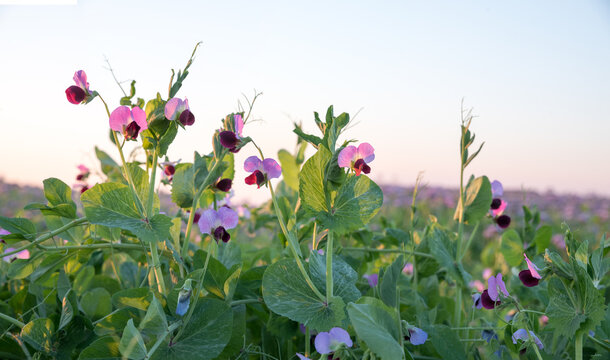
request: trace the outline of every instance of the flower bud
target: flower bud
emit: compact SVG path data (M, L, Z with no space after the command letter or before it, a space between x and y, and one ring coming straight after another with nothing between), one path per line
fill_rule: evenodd
M509 226L511 222L511 218L507 215L502 215L496 218L496 222L500 228L505 229Z
M222 146L228 149L232 152L236 152L236 147L239 143L240 141L235 133L230 131L222 131L219 135L220 142Z

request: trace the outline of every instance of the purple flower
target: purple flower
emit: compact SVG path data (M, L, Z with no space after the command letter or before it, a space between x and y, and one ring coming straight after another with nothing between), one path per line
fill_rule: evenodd
M357 148L351 145L344 148L338 155L338 167L347 167L353 170L358 177L363 172L366 174L370 173L371 168L367 165L375 159L374 148L368 143L361 143Z
M245 183L249 185L256 184L258 188L269 180L274 178L278 178L281 174L281 167L274 159L268 158L261 161L257 156L250 156L244 161L244 170L252 174L245 178Z
M498 198L503 196L503 187L502 183L497 180L495 180L491 183L492 197L494 198Z
M187 279L184 284L179 293L178 300L176 308L176 315L182 316L186 313L189 307L190 303L190 299L192 292L192 287L191 283L192 281L191 279Z
M367 280L370 287L376 287L378 283L379 277L379 276L376 272L375 274L365 275L363 275L363 278Z
M415 327L409 327L408 331L408 335L405 335L405 339L411 342L411 344L415 345L419 345L424 344L427 339L428 335L425 331L419 328Z
M66 95L69 102L73 104L79 104L83 102L91 93L89 89L89 85L86 74L83 70L80 70L75 72L73 79L76 84L71 86L65 90Z
M131 109L127 106L118 106L111 114L109 120L110 128L115 131L119 131L124 135L126 140L135 140L140 132L148 128L148 124L146 118L146 113L140 108L136 106Z
M409 276L413 274L413 265L412 263L408 263L403 267L402 271L404 274Z
M512 340L514 344L517 344L517 341L520 340L525 341L525 342L529 340L528 332L524 329L518 329L512 336ZM538 337L537 337L530 329L529 334L533 339L535 343L538 347L539 349L543 349L544 347L542 343Z
M317 352L322 355L329 354L338 350L344 345L348 347L352 347L353 343L350 337L348 332L342 328L334 327L328 332L320 332L316 337L314 342Z
M235 153L238 152L237 146L241 143L242 134L244 123L241 114L235 114L232 118L233 120L232 129L221 131L219 135L220 142L222 146L226 148Z
M488 279L488 289L484 290L480 298L482 306L488 309L492 309L496 306L500 304L500 299L499 295L498 290L503 293L506 297L510 296L502 279L502 274L497 274L496 277L490 276Z
M483 306L481 299L481 294L477 293L476 293L472 295L473 306L472 307L477 309L481 309Z
M188 103L188 99L182 100L178 98L171 98L166 104L164 111L166 118L172 121L178 119L182 125L187 126L193 125L195 121L195 117L190 110Z
M217 211L209 209L203 212L198 222L201 233L206 234L210 234L216 241L221 240L227 243L230 239L230 235L227 231L227 229L235 228L238 222L238 215L231 209L227 207L222 207Z

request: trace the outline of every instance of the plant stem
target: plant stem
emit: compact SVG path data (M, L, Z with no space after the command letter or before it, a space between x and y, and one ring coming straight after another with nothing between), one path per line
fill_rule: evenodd
M75 250L98 249L102 249L106 248L115 249L134 250L147 251L147 249L138 244L128 244L106 243L97 243L93 244L76 245L58 246L38 246L42 249L46 251L58 251ZM163 256L171 257L173 255L168 251L160 251Z
M576 334L575 343L575 360L582 360L583 358L583 338L584 332L579 330Z
M610 344L605 343L602 341L590 335L588 335L588 338L593 341L597 344L602 347L607 351L610 351ZM605 341L608 342L608 340Z
M230 304L231 307L236 306L243 304L262 303L262 300L258 298L254 299L245 299L232 301Z
M466 253L473 239L476 234L480 224L480 221L476 223L474 228L464 248L461 252L461 254L459 258L460 263Z
M158 290L161 294L166 294L166 288L165 281L163 275L159 258L158 249L158 245L156 241L149 242L152 264L154 268L156 280L157 280ZM158 161L157 156L158 153L156 145L153 154L153 160L149 184L148 195L146 206L146 215L148 219L153 218L153 205L155 182L156 178L157 162Z
M27 249L59 234L71 228L84 223L87 222L87 217L76 219L65 225L57 229L39 237L30 243L10 252L5 252L7 253L0 254L0 258L1 258L15 254L23 250Z
M0 313L0 319L2 319L11 323L19 327L19 328L23 328L26 324L14 318L2 313Z
M316 287L313 283L306 270L305 269L298 252L294 246L291 240L292 234L288 232L280 211L275 195L272 185L269 181L268 186L270 190L272 201L274 205L274 209L279 223L284 236L288 239L288 243L292 253L297 263L299 269L305 280L314 293L317 295L320 300L324 302L326 299ZM332 289L331 292L332 295Z
M160 336L157 339L157 340L146 355L146 359L150 359L154 353L168 335L181 325L180 321L177 322L169 326L167 330Z
M156 242L152 241L150 244L151 258L157 282L158 290L161 294L166 294L166 287L162 271L158 253L158 247Z
M305 357L309 357L310 353L310 345L311 341L310 330L308 326L306 326L305 329Z
M326 251L326 295L327 303L330 304L331 299L333 296L333 278L332 263L333 245L334 235L330 228L327 236Z

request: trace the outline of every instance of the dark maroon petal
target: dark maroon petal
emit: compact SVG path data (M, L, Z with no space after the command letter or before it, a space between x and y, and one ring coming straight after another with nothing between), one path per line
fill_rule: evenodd
M217 241L220 240L221 240L226 243L227 242L230 240L230 234L226 231L224 227L221 226L214 229L214 237Z
M220 190L220 191L227 192L231 189L232 184L232 180L228 178L227 178L219 180L216 184L216 188Z
M187 126L193 125L195 121L195 117L194 114L187 109L180 114L179 121L180 121L182 125Z
M164 168L164 173L169 177L171 177L175 172L175 167L172 165L166 165Z
M511 218L507 215L502 215L496 218L496 222L500 228L504 229L508 227L509 226L511 222Z
M126 128L124 132L124 137L125 135L126 140L134 140L136 139L138 135L140 130L140 126L134 121L132 121Z
M201 216L201 214L197 212L195 212L193 222L195 224L197 224Z
M536 286L539 284L539 279L533 277L530 271L531 270L524 270L519 273L519 278L523 284L527 287L531 287Z
M494 309L494 307L500 305L500 301L498 301L494 302L491 298L488 293L488 291L486 288L481 295L481 302L484 308L489 309Z
M80 174L76 176L76 180L79 181L83 180L84 179L84 175L82 174Z
M68 101L73 104L79 104L86 98L86 94L84 90L81 88L77 86L73 85L66 89L65 91Z
M230 131L223 131L219 134L219 138L222 146L226 148L231 150L232 148L234 151L239 142L239 140L236 135L236 134Z
M83 186L80 191L81 194L88 190L89 189L88 186Z
M491 205L491 209L494 210L498 209L501 205L501 199L497 198L494 198L492 201Z
M362 167L362 172L366 173L364 174L369 174L371 169L365 162L364 165Z

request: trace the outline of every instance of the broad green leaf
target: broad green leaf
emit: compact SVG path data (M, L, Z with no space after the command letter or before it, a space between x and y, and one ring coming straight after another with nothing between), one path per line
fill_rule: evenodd
M92 319L96 320L106 315L112 311L111 297L109 293L106 289L102 288L96 288L89 291L85 292L81 298L80 303L84 313Z
M203 298L199 300L189 322L184 329L181 337L170 345L168 342L170 337L159 347L151 359L176 360L183 360L187 359L198 360L209 360L217 358L221 353L230 340L233 327L233 313L230 307L224 302L220 300Z
M225 295L225 300L230 302L233 298L241 272L241 266L235 265L236 266L229 271L230 274L224 282L223 291Z
M278 158L281 165L283 178L285 183L292 189L299 192L299 177L298 179L299 168L294 157L287 151L283 149L278 151Z
M10 237L16 237L20 239L33 239L36 234L36 229L34 225L30 220L23 218L11 218L0 216L0 227L10 232L11 233ZM10 236L4 235L1 237L5 239Z
M133 319L130 319L127 323L120 341L119 346L119 350L123 356L129 359L144 359L147 353L146 348L142 336L133 323Z
M139 329L145 334L149 334L157 336L167 331L168 327L167 319L162 306L160 302L153 296L144 319L139 323Z
M119 345L120 339L115 336L107 336L98 339L92 343L80 353L78 360L121 360L121 355L119 349Z
M232 308L233 316L233 325L231 333L231 337L228 343L222 352L218 357L218 359L230 359L234 355L238 353L243 347L245 337L246 329L246 306L242 304Z
M305 163L299 175L300 196L305 210L310 214L315 217L322 227L340 234L359 229L368 223L377 213L383 202L383 194L380 188L365 175L357 176L353 174L348 175L345 181L338 189L336 195L331 196L327 187L327 166L331 158L331 153L322 146L316 154Z
M362 295L355 285L358 279L358 275L355 270L340 257L333 254L333 295L341 297L345 303L357 301ZM326 255L321 255L316 251L311 251L309 259L309 274L316 287L324 294L326 293Z
M560 255L553 251L546 248L545 255L545 263L549 264L553 272L554 273L560 276L568 279L572 279L574 277L574 273L570 265L563 260Z
M151 302L152 302L153 294L151 293L149 288L133 288L116 292L112 297L112 303L116 308L131 307L145 311L147 310Z
M383 276L379 290L381 299L385 304L391 307L395 307L396 305L398 286L398 281L401 275L404 264L402 254L385 270Z
M533 241L536 245L537 254L544 253L545 249L549 247L552 235L552 228L547 225L542 226L536 231L535 236Z
M51 208L57 210L58 215L70 218L76 218L76 204L71 200L72 189L67 184L56 178L48 178L43 181L44 189L44 194L48 201Z
M125 327L128 320L134 318L138 316L138 311L130 307L126 307L115 311L97 322L94 330L96 335L101 336L112 334L119 335Z
M170 218L162 214L158 214L149 219L142 218L139 214L133 199L132 194L126 185L115 183L104 183L96 185L84 193L81 198L87 217L90 223L113 227L117 227L130 231L143 241L147 242L156 241L162 242L169 237L169 229L172 224Z
M47 318L40 318L29 322L21 329L21 333L20 335L22 339L38 351L49 353L53 352L53 340L55 332L53 321Z
M96 156L99 160L101 165L101 169L104 174L107 175L109 181L117 181L124 182L123 177L121 169L119 165L105 152L101 150L97 147L95 147Z
M148 174L136 163L128 163L127 165L130 172L133 183L136 190L144 208L147 208L147 201L149 193L149 183ZM158 213L160 206L160 201L158 195L155 193L153 193L153 213Z
M392 309L383 304L380 300L372 298L363 298L357 303L349 303L347 307L349 318L359 338L365 342L372 352L373 352L382 359L387 360L402 359L404 354L398 339L399 332L397 319Z
M454 330L445 325L436 325L432 326L427 326L423 328L429 334L429 340L443 360L444 359L466 360L466 355L463 346Z
M333 327L340 326L345 316L345 304L341 298L336 296L331 299L330 305L319 299L306 282L299 270L295 260L289 259L283 259L267 267L263 277L262 290L265 303L271 310L278 314L289 318L319 331L327 331Z
M476 178L475 179L469 182L465 191L465 200L464 204L458 203L454 217L455 220L459 220L461 211L463 213L463 221L467 224L475 224L489 212L492 200L491 185L488 178L484 176Z
M218 243L217 258L228 270L234 266L242 263L241 256L241 251L240 246L234 242L230 241L226 243L222 242Z
M511 266L518 266L522 263L524 250L522 241L518 233L514 229L509 229L502 234L502 241L500 250L504 257L507 263Z
M23 279L31 275L44 259L45 258L39 257L38 258L24 259L16 259L10 263L8 271L7 276L12 279Z
M431 254L433 255L438 263L446 269L453 279L463 285L468 284L471 278L469 274L463 269L463 266L455 261L456 257L456 243L451 241L445 231L435 228L431 234L427 239Z

